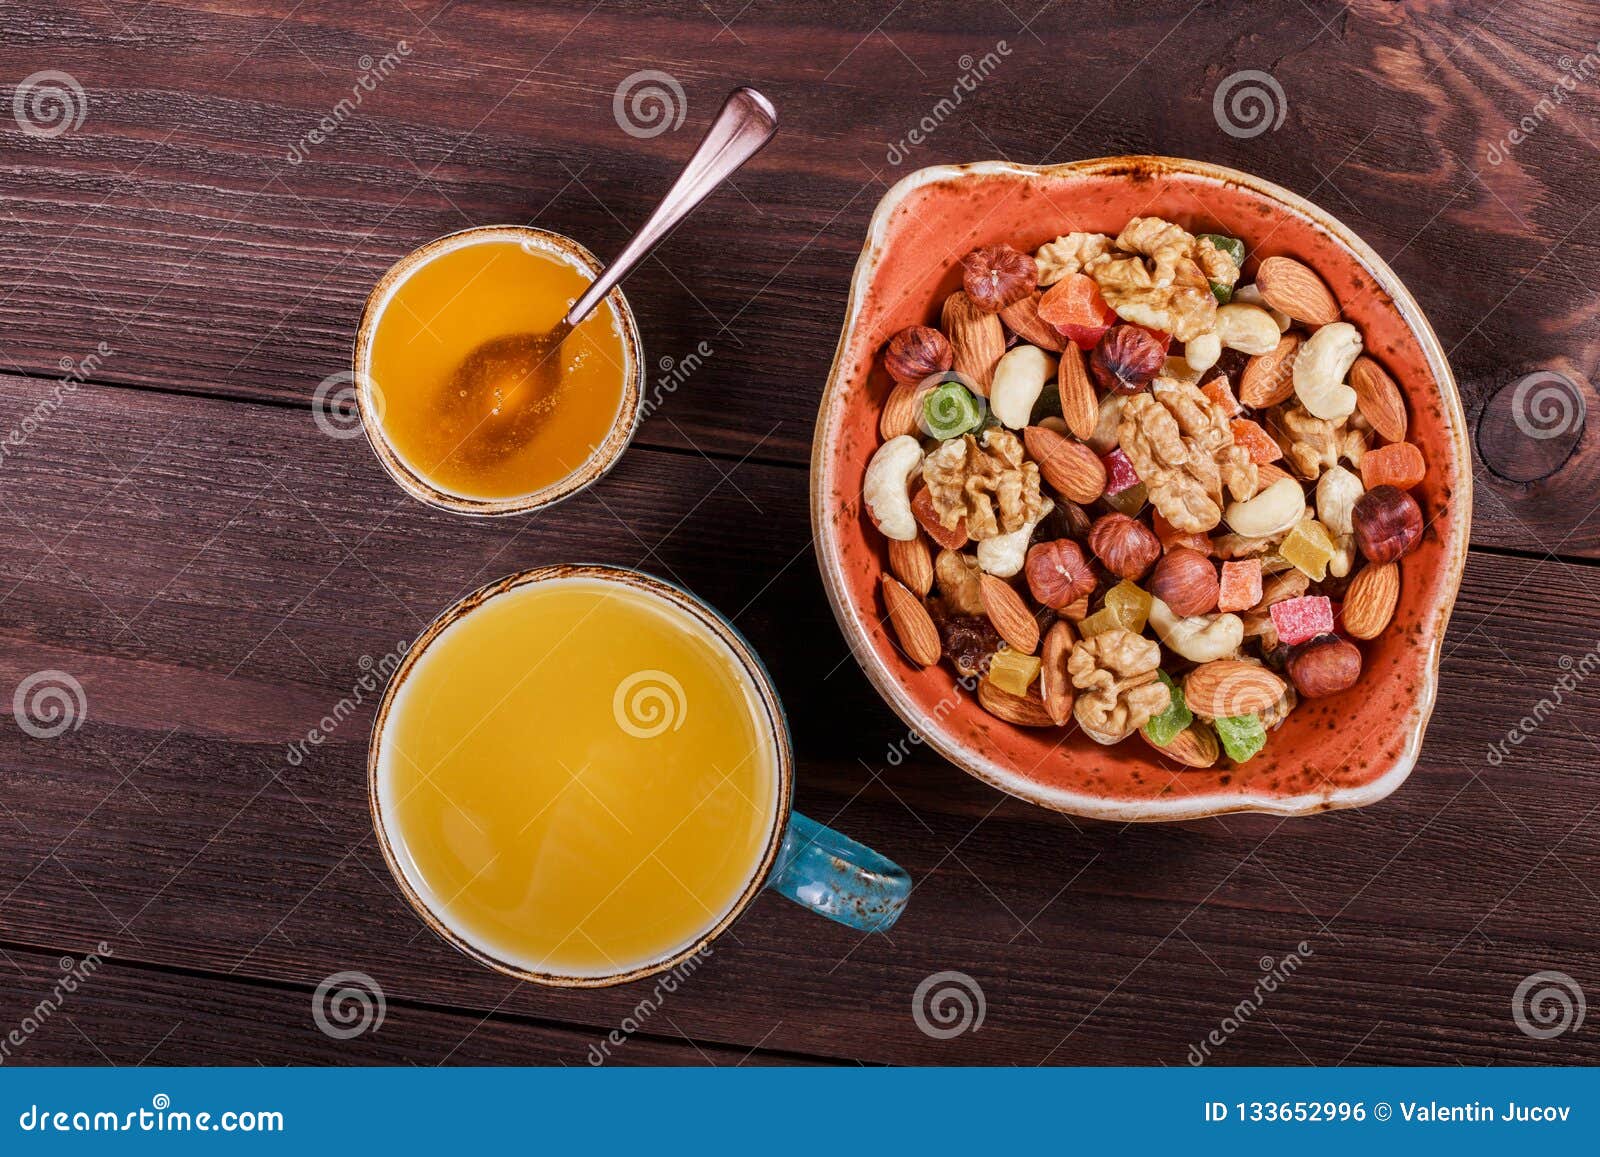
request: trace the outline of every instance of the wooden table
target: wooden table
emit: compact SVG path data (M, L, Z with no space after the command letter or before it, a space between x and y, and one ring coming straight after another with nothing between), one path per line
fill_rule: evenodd
M1580 70L1600 36L1600 10L1573 1L1403 7L1375 1L1121 6L987 3L595 4L186 2L25 4L0 2L0 83L56 69L82 85L65 121L0 119L0 431L0 700L34 672L65 671L85 693L73 724L51 739L0 726L0 1031L35 1020L7 1063L585 1063L590 1047L636 1012L644 987L552 994L477 967L426 932L398 896L375 845L364 799L370 699L297 764L286 753L382 657L467 589L514 570L558 560L606 560L676 577L731 614L769 662L793 712L802 767L797 804L896 857L919 881L906 917L889 936L864 937L763 897L688 982L613 1051L613 1063L1182 1063L1216 1029L1218 1063L1565 1063L1600 1060L1597 1025L1538 1040L1513 1023L1512 997L1525 976L1557 969L1600 996L1600 838L1597 724L1597 456L1578 419L1558 438L1529 438L1514 421L1513 385L1534 371L1564 373L1588 407L1600 341L1595 172L1600 83ZM1416 773L1382 805L1307 820L1251 816L1142 828L1072 821L1002 796L921 750L890 755L905 733L853 664L825 605L809 544L806 470L814 416L868 214L889 183L920 165L1001 156L1034 163L1124 152L1188 154L1251 170L1320 202L1360 232L1410 284L1451 354L1480 452L1474 546L1447 643L1437 711ZM481 522L440 515L401 495L361 440L327 436L313 417L318 385L344 369L364 296L384 268L422 241L471 223L536 222L613 254L685 158L725 89L754 82L783 112L779 139L674 235L628 286L653 366L709 353L649 419L617 472L589 493L541 516ZM349 969L369 974L386 996L382 1026L337 1040L312 1017L318 983ZM946 969L970 975L985 997L982 1028L940 1040L911 1015L918 984ZM630 136L612 115L618 86L639 70L666 71L686 94L681 128ZM1243 70L1265 71L1282 91L1282 125L1252 136L1224 133L1212 111L1216 89ZM38 1018L62 967L104 942L110 953L90 980ZM1293 952L1294 975L1250 1008L1254 986ZM1489 753L1526 716L1531 734L1499 760ZM1568 68L1575 86L1541 107Z

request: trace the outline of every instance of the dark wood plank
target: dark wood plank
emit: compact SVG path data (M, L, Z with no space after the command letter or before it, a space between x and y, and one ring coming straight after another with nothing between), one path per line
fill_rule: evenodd
M63 954L13 946L0 948L6 980L0 987L0 1021L22 1038L0 1041L6 1065L187 1065L376 1064L757 1065L774 1063L771 1054L705 1045L677 1037L669 1025L670 1005L645 1019L675 1041L637 1032L616 1045L600 1035L498 1014L467 1014L398 1002L366 985L366 978L337 980L324 994L276 984L256 983L121 964L88 946L78 954ZM783 1057L782 1064L805 1063L805 1058Z
M920 165L1001 156L1029 163L1126 152L1189 154L1255 171L1321 203L1365 236L1414 289L1451 354L1471 414L1490 409L1485 540L1540 553L1595 555L1600 535L1588 503L1570 501L1593 481L1592 444L1580 445L1572 467L1546 479L1550 446L1494 419L1491 398L1532 371L1563 371L1590 403L1600 332L1587 288L1600 251L1592 226L1593 83L1541 105L1582 47L1600 40L1600 11L1572 0L1462 10L1449 4L1404 13L1376 0L1225 9L1164 0L1119 15L1115 29L1086 5L1048 5L1025 26L1007 5L695 4L398 5L379 0L314 10L279 0L227 5L159 0L142 7L1 4L3 75L20 79L46 67L71 72L89 94L84 123L60 137L31 136L0 120L0 315L12 368L49 375L106 340L116 351L97 371L110 381L302 401L345 362L364 294L387 265L421 241L467 224L534 220L612 254L679 166L724 88L755 80L784 111L780 139L686 225L629 284L651 359L681 359L706 341L713 354L645 427L644 442L803 462L840 320L844 290L873 204L892 181ZM640 69L663 69L683 84L689 112L680 130L638 140L618 128L611 101L622 80ZM1213 117L1213 97L1229 75L1265 69L1285 95L1283 126L1258 136L1230 136ZM401 39L412 51L301 164L289 152ZM999 62L950 109L971 58L989 50ZM928 116L939 122L924 144L893 148ZM1507 140L1525 116L1536 124L1519 144Z
M1593 777L1595 688L1581 682L1544 707L1566 676L1596 662L1573 624L1600 620L1591 566L1474 555L1446 650L1439 708L1417 774L1389 801L1364 811L1289 822L1254 815L1143 829L1073 822L1003 797L916 748L902 761L905 733L854 667L824 605L808 548L804 471L637 448L595 491L535 518L484 522L446 517L398 496L362 444L326 438L301 410L84 386L6 460L0 499L0 692L37 669L62 668L82 682L88 705L83 726L49 741L0 727L0 882L7 939L73 951L105 938L122 959L298 987L351 967L375 976L393 1000L608 1029L639 1001L640 991L544 992L482 970L431 937L398 898L372 842L363 798L367 705L297 766L284 751L356 684L363 667L473 584L531 564L580 557L635 563L676 577L730 612L768 660L793 711L802 772L797 804L898 858L920 882L905 920L889 937L864 938L763 897L672 1001L672 1021L696 1042L886 1062L1180 1062L1253 989L1260 960L1310 945L1303 967L1218 1054L1226 1062L1597 1060L1588 1033L1535 1043L1509 1021L1510 996L1523 976L1550 967L1588 978L1597 968ZM925 1036L910 1014L917 985L940 970L967 972L984 990L984 1027L947 1041ZM12 411L32 410L51 384L7 378L0 399ZM1524 713L1544 720L1498 763L1488 753ZM535 1041L523 1059L560 1060Z

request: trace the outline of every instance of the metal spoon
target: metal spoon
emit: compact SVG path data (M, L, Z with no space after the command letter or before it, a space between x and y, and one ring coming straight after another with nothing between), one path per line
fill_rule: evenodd
M764 146L776 132L777 114L770 101L754 89L740 86L730 94L691 159L653 212L616 258L549 332L507 335L484 342L465 357L452 376L450 387L460 397L492 397L497 416L511 393L531 383L536 401L553 394L560 379L560 350L563 342L625 276L729 175Z

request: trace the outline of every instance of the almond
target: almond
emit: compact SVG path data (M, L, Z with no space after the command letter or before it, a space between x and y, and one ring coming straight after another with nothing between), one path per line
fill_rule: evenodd
M1315 326L1331 324L1339 319L1339 306L1334 296L1317 274L1304 264L1290 258L1278 256L1261 261L1255 283L1265 303L1294 319Z
M1274 350L1269 353L1252 357L1241 373L1238 398L1246 406L1259 409L1282 403L1293 394L1293 365L1303 339L1297 333L1284 333Z
M1159 747L1151 740L1142 727L1138 732L1150 747L1171 759L1186 766L1194 768L1207 768L1213 766L1221 754L1217 736L1210 728L1195 722L1177 734L1166 747Z
M1280 480L1293 477L1274 463L1262 463L1257 465L1258 477L1258 494Z
M931 666L939 660L942 649L937 629L926 608L918 597L893 577L886 575L882 579L883 592L890 619L903 650L912 661L923 667Z
M880 415L880 435L886 441L901 435L919 436L921 432L921 421L924 399L931 389L918 384L898 384L891 392Z
M1005 722L1018 726L1029 727L1050 727L1056 725L1043 703L1036 695L1018 696L995 685L984 678L978 685L978 698L981 705L991 714Z
M925 485L918 488L911 498L911 511L917 522L935 543L948 550L960 550L969 542L965 517L958 520L956 528L947 528L940 522L929 491Z
M1386 371L1372 358L1364 355L1357 358L1350 371L1349 382L1356 392L1358 409L1376 431L1388 441L1396 443L1404 441L1407 429L1407 417L1404 402L1398 386Z
M998 315L980 310L962 290L947 297L942 310L941 327L953 348L953 367L977 392L987 398L995 366L1005 351L1006 342L1003 327Z
M1105 467L1097 455L1088 446L1041 427L1027 427L1024 431L1024 441L1027 452L1038 464L1042 477L1054 489L1073 502L1086 504L1096 501L1104 490L1107 479Z
M1086 368L1083 352L1074 344L1068 344L1062 352L1058 367L1058 386L1063 418L1070 432L1079 439L1086 440L1093 436L1099 421L1099 400Z
M1265 577L1262 597L1252 610L1265 612L1274 603L1302 596L1309 587L1310 580L1306 574L1296 569Z
M1058 620L1045 635L1039 681L1041 699L1053 723L1063 727L1070 721L1075 695L1067 666L1075 641L1073 628L1066 620ZM1087 595L1083 602L1087 608Z
M889 540L888 556L891 569L906 587L920 597L926 597L932 588L934 571L930 550L925 540L919 535L911 540Z
M1037 621L1019 594L1005 580L984 572L980 577L980 590L984 609L994 628L1012 649L1027 654L1032 654L1038 646L1040 633Z
M1065 608L1060 612L1064 619L1074 622L1080 622L1088 617L1089 611L1090 595L1085 595Z
M1043 321L1038 315L1038 304L1042 295L1039 290L1030 295L1001 309L998 314L1006 326L1021 339L1035 346L1057 353L1062 351L1066 340L1059 330Z
M1278 676L1256 663L1239 660L1220 659L1205 663L1193 669L1185 678L1183 684L1184 700L1193 712L1207 718L1218 718L1254 714L1273 706L1285 692L1286 684Z
M1369 565L1359 572L1348 587L1341 611L1341 621L1346 632L1354 638L1364 640L1375 638L1385 630L1392 619L1397 603L1400 587L1399 569L1395 563Z

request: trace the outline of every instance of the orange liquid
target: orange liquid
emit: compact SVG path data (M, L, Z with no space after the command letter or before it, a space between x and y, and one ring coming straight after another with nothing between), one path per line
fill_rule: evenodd
M605 301L562 343L550 376L532 372L543 350L529 338L548 333L592 280L586 271L533 244L501 239L472 242L419 265L397 288L377 321L371 349L370 373L380 399L380 421L393 448L412 469L442 491L470 498L493 499L525 496L572 474L592 456L617 420L625 377L625 349L618 317Z
M420 657L394 700L381 741L379 804L406 874L432 911L460 935L498 959L538 972L585 976L610 975L664 959L694 943L731 909L759 868L775 823L779 786L774 742L752 680L731 652L687 614L653 597L596 579L576 578L531 584L493 598L443 631Z

